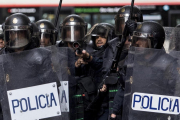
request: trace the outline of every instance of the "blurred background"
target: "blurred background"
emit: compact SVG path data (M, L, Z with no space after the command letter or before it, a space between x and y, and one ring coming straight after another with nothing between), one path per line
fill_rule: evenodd
M96 23L104 22L114 24L114 17L119 9L123 6L126 5L130 5L132 0L80 0L63 0L62 5L62 6L58 23L61 23L66 16L72 14L77 14L81 16L88 24L88 28L89 28ZM24 0L1 0L0 3L0 24L3 23L7 16L8 16L14 13L19 12L26 14L30 19L32 21L37 21L41 19L47 19L53 22L55 17L58 5L59 4L59 0L32 0L28 1ZM136 5L141 9L145 21L152 20L159 22L161 25L165 26L174 27L178 24L180 24L180 0L135 0L135 5Z

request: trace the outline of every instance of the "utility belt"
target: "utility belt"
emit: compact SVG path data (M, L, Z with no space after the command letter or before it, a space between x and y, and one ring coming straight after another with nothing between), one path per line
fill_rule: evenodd
M96 95L97 91L93 81L91 77L82 77L84 78L80 78L77 83L77 85L76 94L74 96L76 104L76 120L81 119L85 118L84 117L84 112L89 103L93 100Z
M109 114L111 114L113 109L113 101L115 96L118 91L119 88L121 84L120 85L118 74L116 73L111 73L107 78L106 76L105 83L108 87L109 99Z

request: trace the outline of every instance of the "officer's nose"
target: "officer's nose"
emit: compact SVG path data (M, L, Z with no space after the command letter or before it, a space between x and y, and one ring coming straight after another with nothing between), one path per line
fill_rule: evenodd
M140 43L139 39L138 41L135 42L137 43L135 43L137 47L138 47Z
M101 40L100 37L97 39L98 41Z
M97 40L102 40L101 37L98 37Z

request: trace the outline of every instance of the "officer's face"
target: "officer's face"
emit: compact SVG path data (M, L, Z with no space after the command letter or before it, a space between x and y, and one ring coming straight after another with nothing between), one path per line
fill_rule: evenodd
M148 40L143 38L139 38L134 42L133 46L138 47L145 48L149 48L148 41Z
M3 48L4 46L4 42L1 38L0 40L0 48Z
M41 38L41 39L40 43L41 41L41 47L45 47L50 45L50 34L43 34Z
M129 41L130 37L129 39L129 36L127 36L123 49L123 50L127 49L127 51L130 47L132 42Z
M49 46L49 44L50 38L45 38L41 39L41 46L45 46L43 47Z
M106 44L107 39L103 37L99 36L96 36L96 42L95 42L97 47L100 47Z
M14 31L10 31L10 37L9 35L10 40L15 41L16 40L20 40L25 38L25 34L24 31L17 31L19 32Z
M28 31L9 31L9 38L8 43L5 43L9 46L14 46L18 48L19 47L21 47L28 44L28 40L27 37L28 39L27 32Z

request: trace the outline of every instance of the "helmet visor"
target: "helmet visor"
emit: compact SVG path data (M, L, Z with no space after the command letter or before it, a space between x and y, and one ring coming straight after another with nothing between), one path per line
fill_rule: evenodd
M5 31L5 42L6 46L13 49L17 49L23 47L25 47L30 41L30 34L28 30L18 30L16 31Z
M99 23L97 23L94 25L93 26L87 33L84 38L84 42L87 43L92 43L92 38L91 40L92 34L92 33L97 25L99 25Z
M151 40L148 38L143 37L139 37L133 36L132 45L132 46L144 48L151 48Z
M66 26L62 28L61 36L63 41L69 42L82 41L85 35L85 30L84 26Z
M128 20L128 16L124 16L126 17L119 17L115 19L115 34L118 35L122 35L125 25L125 22Z
M102 26L97 26L92 32L92 36L100 36L106 38L107 38L109 30L108 32L108 29Z
M51 34L45 33L41 33L40 40L40 46L43 47L49 46L52 45L51 40Z

